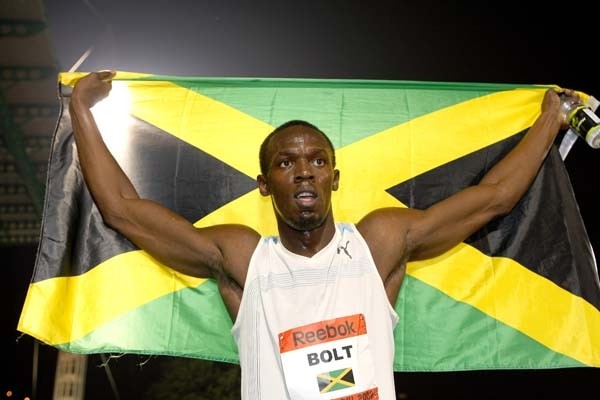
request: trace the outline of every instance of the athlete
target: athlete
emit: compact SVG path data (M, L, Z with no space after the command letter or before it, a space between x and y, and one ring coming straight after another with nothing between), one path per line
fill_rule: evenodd
M407 262L437 256L461 242L493 219L509 213L530 186L560 130L567 127L560 109L559 90L547 89L541 104L541 113L522 140L475 185L467 188L424 210L397 207L374 210L355 223L334 221L330 197L340 184L340 172L336 169L334 149L327 136L316 127L305 121L291 121L275 129L263 142L259 154L261 169L256 181L261 195L270 196L277 221L278 236L264 237L250 227L232 224L196 228L187 220L155 202L141 198L103 142L90 108L109 94L114 71L89 73L75 84L69 107L80 163L86 183L106 223L164 264L187 275L214 279L234 324L232 332L238 346L242 376L242 399L395 399L393 367L394 353L393 330L399 320L394 308L405 273ZM565 90L567 95L576 96L575 91ZM356 160L370 164L378 160Z

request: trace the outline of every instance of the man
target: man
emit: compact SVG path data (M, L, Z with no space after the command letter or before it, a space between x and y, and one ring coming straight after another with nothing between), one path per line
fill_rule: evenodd
M393 371L394 348L393 331L398 319L394 308L408 261L436 256L453 247L495 218L509 212L529 188L560 129L566 128L557 91L547 90L541 106L541 113L520 143L488 172L477 185L465 189L425 210L390 208L374 210L355 224L334 222L331 205L331 193L339 188L340 173L335 167L334 149L326 135L316 127L304 121L291 121L277 128L265 139L260 151L261 174L257 178L260 193L272 199L279 236L263 238L251 228L240 225L220 225L199 229L180 216L152 201L141 199L103 142L89 108L109 94L113 72L105 71L87 75L76 84L70 101L70 111L81 166L87 185L106 223L163 263L185 274L215 279L234 325L232 331L238 347L242 372L242 399L395 399ZM348 388L329 391L334 383Z

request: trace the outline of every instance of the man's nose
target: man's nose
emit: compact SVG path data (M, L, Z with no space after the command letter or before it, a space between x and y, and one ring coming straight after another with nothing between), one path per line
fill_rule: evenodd
M311 165L308 161L304 160L299 160L296 162L295 179L297 181L305 180L308 179L313 179L314 175L312 170Z

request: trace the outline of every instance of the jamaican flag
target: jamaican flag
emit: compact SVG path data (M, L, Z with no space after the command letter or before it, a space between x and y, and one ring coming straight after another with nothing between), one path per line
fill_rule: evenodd
M334 216L337 221L355 222L372 209L390 206L424 208L475 182L523 136L539 114L541 100L548 86L441 82L290 79L232 79L161 76L118 72L110 96L93 109L106 143L140 193L176 211L198 227L221 223L243 223L268 236L277 232L270 199L259 196L254 179L259 172L258 149L263 139L275 126L292 119L307 119L328 134L335 146L341 175L340 190L333 195ZM395 370L399 371L437 371L483 369L557 368L600 365L600 287L593 253L568 176L557 149L553 148L528 193L509 215L493 221L464 242L435 259L411 263L396 307L401 319L396 332ZM238 363L238 355L230 333L232 324L213 281L183 275L158 262L104 224L81 176L67 107L73 84L82 74L59 74L59 95L62 106L53 141L40 243L34 271L17 329L63 351L88 354L110 352L185 356Z

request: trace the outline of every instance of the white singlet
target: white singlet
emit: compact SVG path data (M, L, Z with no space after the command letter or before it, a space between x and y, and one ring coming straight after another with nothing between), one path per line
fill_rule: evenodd
M242 373L241 398L247 400L319 399L370 400L376 399L395 400L394 377L393 373L394 345L393 330L398 321L398 316L388 301L383 285L366 242L353 224L337 223L334 237L328 245L312 257L297 255L284 248L278 237L264 237L259 243L251 259L239 311L232 332L238 347Z

